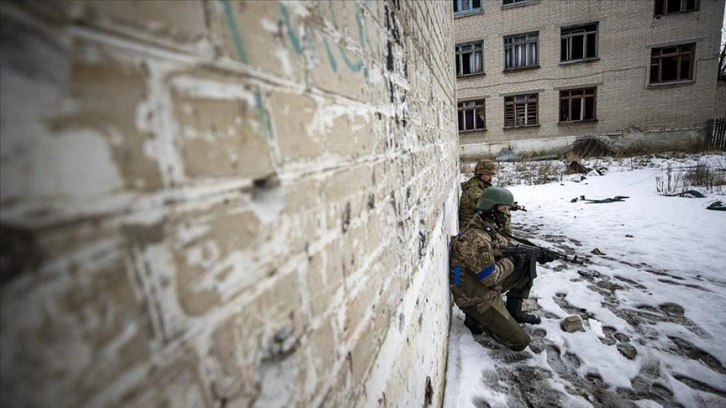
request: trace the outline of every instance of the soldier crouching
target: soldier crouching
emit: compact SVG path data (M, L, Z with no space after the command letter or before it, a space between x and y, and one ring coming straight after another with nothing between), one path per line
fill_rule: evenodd
M522 312L522 301L528 297L533 283L525 257L520 255L503 256L497 247L510 245L510 241L503 233L508 224L510 207L514 205L513 196L506 188L490 187L483 191L477 203L477 213L469 224L462 229L452 243L450 263L450 277L451 289L456 304L466 315L465 325L475 334L480 334L485 331L498 342L515 351L525 350L530 341L529 335L520 327L519 323L537 324L541 322L539 316ZM507 293L507 301L505 306L502 297L503 293Z

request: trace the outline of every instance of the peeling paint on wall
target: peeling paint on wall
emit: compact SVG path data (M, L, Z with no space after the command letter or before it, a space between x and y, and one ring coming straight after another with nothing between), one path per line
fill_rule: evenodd
M0 227L3 260L0 324L3 404L30 406L252 406L256 404L313 406L374 405L383 394L388 404L420 406L442 394L449 309L444 226L455 224L458 178L457 139L448 44L453 25L444 2L419 2L391 6L384 1L184 1L169 8L160 2L65 2L49 10L27 2L3 2L2 101ZM5 27L15 27L20 36L12 37ZM408 64L416 65L416 75L409 75Z

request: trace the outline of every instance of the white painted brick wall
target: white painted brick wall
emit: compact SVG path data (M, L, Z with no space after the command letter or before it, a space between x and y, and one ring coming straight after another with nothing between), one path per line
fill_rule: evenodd
M182 407L263 406L440 406L443 395L449 315L446 242L456 227L458 160L453 67L453 18L449 2L383 1L176 1L2 2L2 154L0 158L2 247L1 370L2 405L35 407L168 406Z

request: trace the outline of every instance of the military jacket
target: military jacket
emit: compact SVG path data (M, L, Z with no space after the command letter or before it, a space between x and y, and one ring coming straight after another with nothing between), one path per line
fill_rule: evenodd
M475 176L461 184L462 192L459 202L459 228L465 228L475 213L476 206L482 193L486 188L491 186L491 183L487 183Z
M498 228L494 222L482 220L481 216L475 216L472 220L452 241L450 261L450 279L451 289L456 304L462 309L491 302L502 291L501 284L514 270L514 265L509 258L503 256L497 247L510 245L510 241L503 235L499 233Z

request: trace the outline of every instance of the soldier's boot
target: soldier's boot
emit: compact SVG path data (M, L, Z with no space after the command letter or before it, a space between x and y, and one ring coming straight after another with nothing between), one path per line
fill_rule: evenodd
M468 314L465 314L465 318L464 323L467 328L471 331L472 335L480 335L484 332L483 328L479 322L474 318Z
M519 323L533 324L533 325L542 323L540 317L536 315L523 312L522 307L523 299L519 298L507 297L506 308L512 317Z

